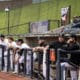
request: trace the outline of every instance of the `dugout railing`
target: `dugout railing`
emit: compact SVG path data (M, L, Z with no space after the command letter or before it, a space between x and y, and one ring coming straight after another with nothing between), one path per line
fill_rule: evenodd
M0 71L3 70L4 62L4 53L5 47L2 45L0 45Z
M58 49L57 52L57 59L56 66L57 70L56 68L57 71L56 76L57 74L56 79L57 80L63 80L61 74L62 74L61 71L61 62L63 59L64 62L68 62L70 64L76 69L77 68L78 70L78 66L71 62L70 61L68 58L62 58L61 55L62 54L66 54L64 55L69 54L77 54L75 55L80 54L80 50L74 50L70 51L61 49Z
M45 55L46 57L45 63L46 63L46 77L43 76L43 73L41 73L40 64L39 64L39 58L40 58L39 55L41 55L38 53L38 60L37 60L38 66L37 66L37 78L38 78L38 80L50 80L50 68L52 67L50 65L51 65L51 61L50 61L50 50L52 50L52 49L48 49L46 52L46 53L44 53L44 54L47 54ZM34 65L36 61L33 59L33 55L34 54L33 52L32 49L23 49L22 53L23 53L24 56L24 61L23 62L24 62L24 69L23 69L23 74L24 76L28 76L26 71L27 71L26 65L27 65L27 54L30 55L30 60L31 62L30 63L31 70L29 76L32 78L34 77L35 71L34 67L36 66ZM4 53L5 53L6 49L4 46L0 45L0 71L3 71L5 62L4 62ZM14 66L15 65L14 62L12 63L13 64L13 69L11 70L11 60L10 60L10 56L11 56L12 49L11 48L7 49L7 72L13 72L14 71ZM59 71L59 66L61 65L59 64L59 59L57 60L58 66L57 68L58 70L57 71ZM19 71L19 62L18 62L18 73L17 73L19 75L20 74L20 71ZM59 72L58 72L58 76L61 77L59 76ZM60 56L58 55L58 57ZM41 76L42 78L40 78ZM52 64L55 65L55 64ZM43 54L43 53L42 53ZM53 75L54 75L54 74Z
M6 59L7 59L7 66L6 66L7 67L7 72L13 72L14 71L14 66L15 66L14 62L12 63L13 64L13 69L11 69L11 59L10 59L10 56L12 55L11 52L12 52L12 49L10 48L9 49L6 49L6 47L2 45L0 45L0 71L3 71L4 70L5 61L4 61L4 58L5 56L4 53L5 53L5 51L7 51L7 55L6 56L8 57ZM30 60L31 60L30 67L31 67L31 70L29 75L31 78L33 78L35 70L34 69L35 66L33 65L35 62L33 58L33 52L32 49L23 49L23 55L24 55L24 70L23 70L23 74L24 76L27 76L26 71L27 71L26 65L27 65L27 59L26 58L27 58L27 54L30 55ZM37 74L38 74L38 77L37 76L38 80L49 80L50 77L50 55L49 52L50 52L50 50L47 50L47 53L46 53L46 77L45 78L43 76L42 79L40 79L41 70L40 70L40 64L39 64L39 61L37 61L38 62L38 73ZM18 75L20 74L20 71L19 71L19 62L18 62L18 73L17 73ZM39 53L38 56L39 56ZM39 58L39 57L38 57ZM38 59L39 60L39 59ZM42 75L43 75L43 74Z
M5 54L4 56L5 51L7 51L7 56L6 54L7 58L6 57L7 61L7 67L6 65L7 69L7 72L11 71L10 65L10 63L11 59L10 61L11 51L13 49L10 48L6 50L6 49L5 46L1 45L0 46L0 71L3 71L5 63L4 60ZM29 75L32 79L33 73L33 54L32 49L23 49L24 61L24 66L23 75L26 76L27 74L26 73L27 69L26 71L27 67L26 69L27 61L26 63L27 58L26 58L28 53L29 56L30 54L30 62L31 60L30 64L31 70ZM13 61L13 70L12 71L14 71L14 65L15 65ZM18 65L18 75L19 73L19 63Z
M43 56L45 55L45 61L43 60L42 66L43 64L47 65L43 68L46 68L45 73L46 73L45 76L43 74L41 70L44 70L40 68L42 67L40 67L41 65L39 61L39 58L41 57L38 57L38 73L37 71L38 76L38 80L48 80L55 79L54 75L56 74L51 73L51 69L53 73L54 72L55 73L57 71L53 71L57 69L56 68L55 60L51 61L50 56L51 58L51 51L53 55L54 57L55 55L54 54L54 49L50 48L52 49L48 49L45 54L45 51L43 54L42 52ZM40 55L41 53L38 53L38 56ZM44 57L42 58L44 59ZM51 77L51 75L52 75L52 76ZM53 52L52 52L52 51L53 51Z

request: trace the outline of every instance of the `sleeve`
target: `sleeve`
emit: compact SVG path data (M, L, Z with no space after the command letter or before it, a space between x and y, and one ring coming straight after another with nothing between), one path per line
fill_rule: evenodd
M15 48L19 48L20 50L21 47L17 45L16 44Z
M80 48L80 43L77 43L78 47L79 50Z
M30 48L27 44L22 44L21 49Z
M16 42L13 42L12 45L12 47L16 48Z
M79 50L80 48L80 44L77 43L76 46L76 50Z
M66 45L65 50L79 50L80 48L80 46L77 44L73 44L71 45L67 44L67 47Z
M49 48L55 48L55 42L52 42L49 46Z

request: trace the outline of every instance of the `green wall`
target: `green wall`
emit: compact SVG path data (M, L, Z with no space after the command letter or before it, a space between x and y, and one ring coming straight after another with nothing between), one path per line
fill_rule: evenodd
M49 1L41 3L36 4L32 4L25 6L23 6L20 8L10 10L10 17L9 22L10 20L10 26L12 26L25 23L28 22L38 21L45 20L52 20L56 19L60 20L61 10L62 7L65 7L71 5L71 17L80 15L80 0L49 0ZM16 27L18 28L11 28L10 31L11 34L18 34L27 33L29 29L29 24L25 24L27 25L23 25ZM8 27L7 26L7 13L3 10L1 10L0 13L0 28ZM55 26L55 22L51 22L51 24L50 28L53 29L57 27L57 23ZM0 34L1 33L7 34L6 30L7 32L6 28L5 30L0 30Z

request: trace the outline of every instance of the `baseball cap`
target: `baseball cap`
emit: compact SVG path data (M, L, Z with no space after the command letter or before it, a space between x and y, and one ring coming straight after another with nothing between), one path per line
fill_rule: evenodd
M77 37L75 34L74 34L71 34L70 37L75 39L76 41Z
M65 35L63 34L59 34L59 37L65 38Z
M0 36L1 37L5 38L5 37L2 33Z

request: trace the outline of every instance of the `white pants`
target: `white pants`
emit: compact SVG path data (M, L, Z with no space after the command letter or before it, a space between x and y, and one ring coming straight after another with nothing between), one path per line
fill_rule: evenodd
M31 73L31 54L27 53L27 55L26 62L27 60L26 65L26 73L29 74Z
M19 62L20 63L24 63L24 55L22 55L21 57L20 55Z
M7 64L8 66L7 60L7 56L4 56L4 71L7 71Z
M4 53L4 71L7 71L7 67L8 63L7 59L8 55L7 57L8 52L6 50Z
M1 71L2 60L1 56L0 59L0 69Z
M35 61L37 59L37 55L34 51L33 56L33 60Z
M47 65L46 64L46 54L47 54L46 50L44 50L43 57L43 75L45 79L46 80L46 73L47 75L46 69ZM53 80L52 77L49 77L50 80ZM48 73L50 74L49 71Z
M2 49L0 47L0 69L1 71L2 61Z
M14 64L14 71L18 73L18 62ZM15 62L19 57L18 53L17 52L15 55Z
M29 74L31 70L31 55L27 54L26 61L26 73ZM24 55L22 55L19 60L19 63L24 63ZM13 71L18 72L18 63L16 63L15 66L15 70ZM15 58L15 60L17 60L19 56L20 55L16 53Z
M46 77L46 51L44 49L43 60L43 75L45 79Z
M13 70L13 56L14 56L12 51L10 51L10 69Z
M70 71L71 76L71 80L78 80L77 77L77 70L74 69L73 66L72 66L68 63L67 62L63 62L62 64L61 62L61 74L62 80L66 80L66 78L65 74L66 76L65 71L66 73L65 68L67 67L68 68L72 68Z
M6 50L4 53L4 70L7 71L7 67L8 63L7 58L8 60L8 52ZM10 51L10 68L12 71L13 67L13 53L14 52Z
M26 72L28 75L31 71L31 55L27 53L26 62ZM19 60L19 63L24 63L24 55L22 55Z
M2 53L0 49L0 69L1 71L2 63Z
M31 60L27 60L26 69L26 74L30 74L31 70Z

